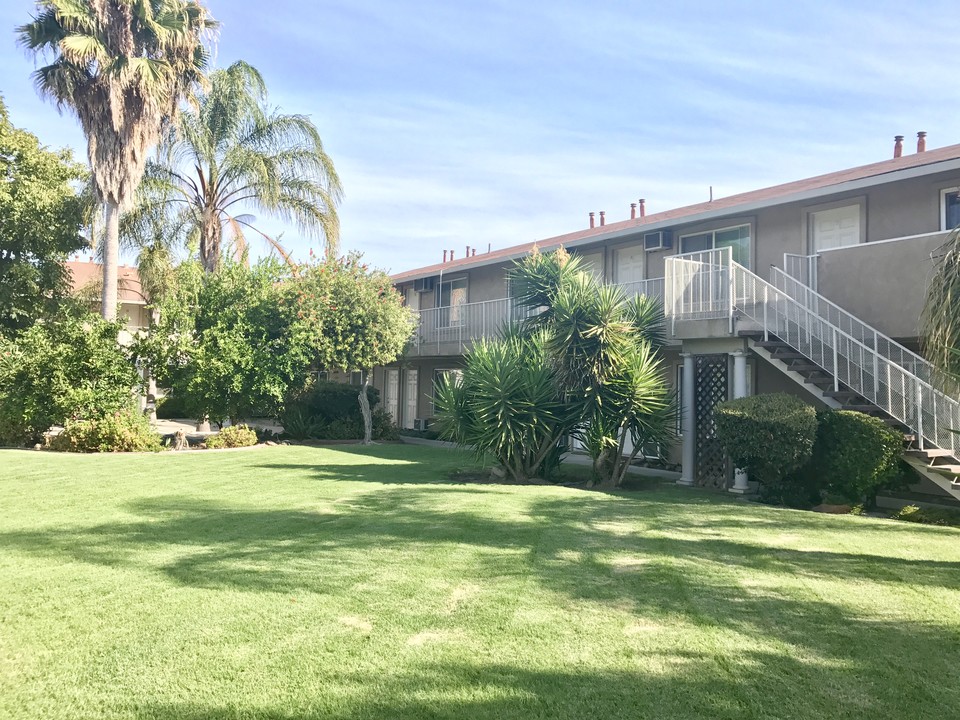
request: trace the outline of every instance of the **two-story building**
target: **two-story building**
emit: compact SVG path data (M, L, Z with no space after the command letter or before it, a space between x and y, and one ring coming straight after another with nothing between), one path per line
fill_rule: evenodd
M512 312L506 270L536 246L544 252L561 246L581 257L605 281L663 299L670 344L665 353L669 382L677 387L683 412L678 447L664 450L669 459L682 465L681 482L746 490L746 477L731 471L713 436L712 410L718 401L747 394L784 391L798 394L817 406L861 408L904 430L925 453L916 463L959 464L960 438L950 430L960 427L960 405L933 388L930 367L918 353L918 321L937 250L960 221L960 144L926 151L924 133L918 133L917 152L905 154L898 136L893 159L649 215L642 200L630 208L630 219L612 223L591 214L585 230L491 252L467 251L467 256L393 275L394 283L421 318L417 335L405 357L393 366L377 369L374 378L385 405L403 428L422 427L432 416L435 379L461 366L463 353L476 338L493 335ZM933 495L957 491L949 479L934 471L930 491Z

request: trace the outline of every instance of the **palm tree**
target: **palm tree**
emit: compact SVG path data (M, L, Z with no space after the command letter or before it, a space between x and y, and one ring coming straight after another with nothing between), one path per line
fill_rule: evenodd
M206 271L215 272L221 259L225 233L233 238L238 255L245 251L247 231L258 235L289 262L289 256L277 239L254 227L255 218L242 210L254 210L296 225L303 232L323 237L328 254L336 254L339 241L339 223L337 209L342 193L339 179L314 125L306 116L281 114L267 106L266 86L258 70L243 62L239 62L211 74L209 89L199 94L196 107L183 111L162 142L158 162L150 164L147 173L149 185L160 197L157 202L173 204L190 214L199 236L199 255Z
M941 381L949 392L955 392L960 384L960 228L950 234L944 244L933 254L934 272L929 287L921 320L921 334L926 355L941 374Z
M20 45L50 62L33 73L38 92L53 99L59 108L69 107L76 115L86 137L96 199L104 208L105 231L102 308L104 318L114 319L117 311L117 269L119 257L119 223L121 213L129 209L144 172L148 153L160 139L164 121L174 116L182 99L201 78L209 56L202 39L216 24L198 0L37 0L34 19L17 29Z

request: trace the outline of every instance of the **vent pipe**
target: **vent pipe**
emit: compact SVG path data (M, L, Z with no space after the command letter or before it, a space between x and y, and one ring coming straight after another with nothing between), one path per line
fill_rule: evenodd
M605 226L605 211L601 211L599 212L600 220L600 225L601 227Z
M639 198L639 209L640 217L643 218L645 217L645 199L641 198L640 200Z
M917 153L922 153L926 151L926 140L927 132L923 131L919 131L917 134Z
M449 262L448 261L448 252L449 251L445 250L443 252L443 263Z
M589 226L592 230L595 226L595 213L590 211L589 216Z
M894 159L902 157L903 147L903 142L904 136L898 134L895 138L895 142L894 151L893 155Z
M636 219L636 212L637 204L632 202L630 206L631 210L631 220Z

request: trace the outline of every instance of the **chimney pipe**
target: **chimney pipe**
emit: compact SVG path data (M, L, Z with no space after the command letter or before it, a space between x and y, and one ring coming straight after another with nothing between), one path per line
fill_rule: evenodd
M448 260L448 252L449 251L445 250L443 252L443 263L446 263Z
M465 257L469 258L470 256L470 251L471 249L469 245L466 246Z
M451 249L450 251L449 258L451 262L454 260L454 250Z
M492 250L492 243L488 243L488 248L487 253L490 253Z
M919 131L917 134L917 153L921 153L926 151L926 139L927 131Z
M903 142L904 136L898 134L895 138L894 154L893 155L894 159L902 157Z
M591 229L595 227L595 213L590 211L589 216L589 226Z
M472 248L471 253L471 257L475 257L476 253L476 248Z
M639 205L640 217L643 218L645 217L645 199L641 198L640 200L639 198Z
M631 220L636 219L636 212L637 204L635 203L631 203L630 208L631 206Z
M605 226L605 211L600 211L599 215L600 217L600 225L601 227Z

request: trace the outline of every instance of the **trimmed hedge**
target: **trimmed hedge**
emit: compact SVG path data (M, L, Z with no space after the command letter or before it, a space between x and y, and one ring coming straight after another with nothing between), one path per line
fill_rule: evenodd
M355 440L364 438L363 420L358 398L361 386L332 382L318 382L302 394L288 401L278 420L284 428L284 436L297 440L319 439L330 440ZM375 440L399 440L399 431L386 410L378 406L380 394L376 388L368 387L367 394L372 408L373 436Z
M225 427L217 434L209 437L205 440L205 444L208 449L215 449L249 447L257 444L258 440L257 433L246 425L238 425Z
M716 434L736 467L748 470L760 483L772 485L802 468L810 460L817 434L817 417L815 409L798 398L787 394L765 394L719 403L715 410Z
M891 516L895 519L909 522L942 526L960 527L960 511L946 508L921 508L915 505L911 505L903 508Z
M897 481L900 474L900 459L903 449L903 437L879 419L859 412L826 410L818 413L819 426L810 469L825 490L840 495L853 503L866 499L871 506L878 490Z
M154 431L146 417L140 412L131 409L107 415L99 419L68 421L63 432L51 439L50 448L55 451L88 453L109 452L158 452L163 449L160 436Z

